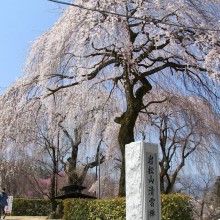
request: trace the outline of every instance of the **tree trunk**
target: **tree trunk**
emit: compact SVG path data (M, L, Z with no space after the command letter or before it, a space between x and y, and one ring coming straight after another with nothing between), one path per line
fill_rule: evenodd
M136 91L134 95L134 85L130 80L128 76L129 75L129 71L125 69L125 89L127 104L127 109L122 115L122 116L115 119L115 122L121 125L119 132L118 141L120 146L122 159L121 169L121 173L119 185L119 196L121 197L126 195L125 188L125 145L134 142L134 131L135 123L139 113L143 107L143 99L144 95L152 89L152 87L146 78L140 79L140 80L142 84Z
M121 122L121 127L119 133L118 139L121 151L122 160L121 169L121 173L119 187L119 196L125 196L125 145L130 143L133 142L134 142L134 130L135 122L137 118L138 114L138 112L134 111L128 109L125 113L122 121Z

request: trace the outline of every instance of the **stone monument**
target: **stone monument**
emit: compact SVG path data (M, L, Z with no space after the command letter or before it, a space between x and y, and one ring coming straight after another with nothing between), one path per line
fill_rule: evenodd
M158 149L158 147L156 144L148 143L142 141L138 142L134 142L127 145L125 149L126 173L126 220L161 220L161 206L160 197L159 174Z

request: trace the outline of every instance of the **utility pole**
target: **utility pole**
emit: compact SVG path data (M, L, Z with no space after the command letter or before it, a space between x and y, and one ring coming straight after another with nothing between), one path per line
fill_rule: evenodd
M101 195L100 190L101 186L100 181L100 149L99 147L98 158L98 199L100 199Z

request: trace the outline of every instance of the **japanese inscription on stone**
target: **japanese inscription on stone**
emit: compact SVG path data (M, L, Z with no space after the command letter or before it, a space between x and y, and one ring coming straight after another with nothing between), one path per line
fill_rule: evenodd
M158 216L157 215L159 214L158 209L158 194L157 196L158 188L158 181L157 177L158 177L157 171L158 173L157 155L154 153L152 153L146 152L146 159L147 165L146 169L147 173L146 178L146 182L147 200L147 215L149 220L154 220L158 219Z

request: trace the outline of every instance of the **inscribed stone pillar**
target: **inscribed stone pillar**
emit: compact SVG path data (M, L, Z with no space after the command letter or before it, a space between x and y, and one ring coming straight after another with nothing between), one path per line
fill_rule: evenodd
M160 220L161 218L160 191L159 182L159 172L158 151L158 147L156 144L148 143L141 141L139 142L134 142L126 145L125 151L126 173L126 220Z

